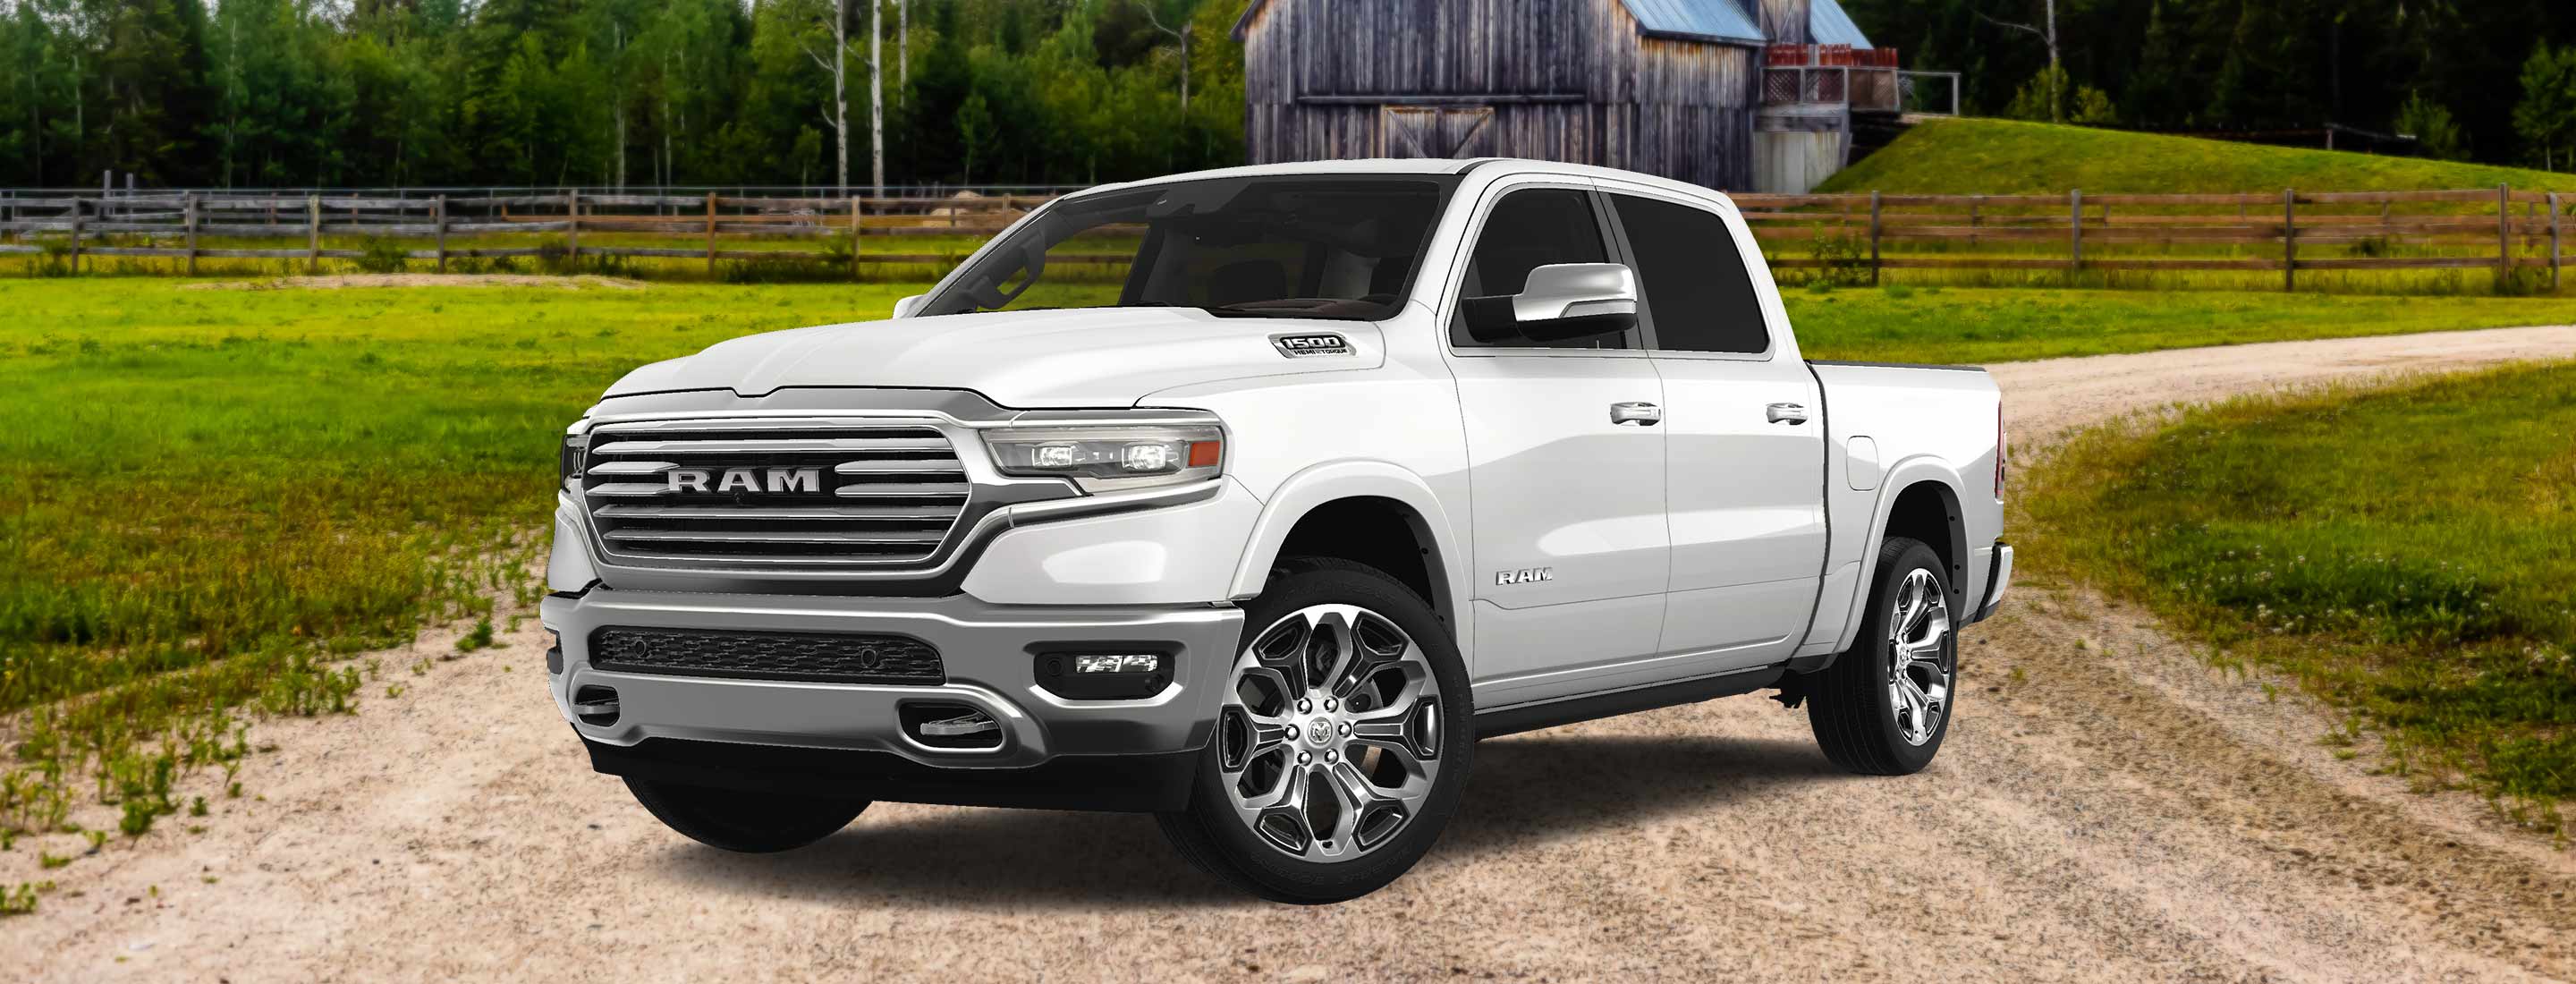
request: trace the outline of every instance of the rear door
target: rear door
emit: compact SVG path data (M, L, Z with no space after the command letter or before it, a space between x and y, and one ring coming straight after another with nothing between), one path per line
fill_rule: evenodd
M1664 386L1671 569L1659 651L1680 656L1685 675L1769 664L1789 657L1812 615L1828 540L1822 498L1826 443L1819 387L1778 318L1762 302L1768 279L1758 285L1746 259L1754 246L1714 202L1647 187L1605 182L1603 191L1629 263L1638 272L1647 345Z
M1609 666L1651 654L1659 638L1668 565L1665 523L1664 436L1652 423L1613 421L1614 405L1661 403L1661 387L1634 331L1549 344L1479 344L1463 330L1457 298L1518 293L1530 270L1540 265L1611 261L1611 234L1584 183L1558 176L1506 182L1489 192L1449 304L1448 362L1456 378L1470 464L1474 591L1470 608L1475 694L1479 706L1491 707L1582 692Z

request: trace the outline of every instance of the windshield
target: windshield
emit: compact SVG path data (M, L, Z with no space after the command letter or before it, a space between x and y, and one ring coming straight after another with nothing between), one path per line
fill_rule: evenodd
M1187 181L1068 198L1054 204L982 251L966 270L919 309L923 315L1048 308L1190 307L1221 315L1382 321L1400 310L1453 179L1428 175L1399 177L1288 176Z

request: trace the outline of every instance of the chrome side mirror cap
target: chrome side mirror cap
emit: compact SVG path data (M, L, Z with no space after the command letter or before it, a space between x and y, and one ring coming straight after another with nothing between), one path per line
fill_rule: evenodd
M1470 335L1479 341L1492 343L1521 338L1545 343L1627 331L1637 322L1638 294L1635 273L1627 266L1615 263L1546 264L1530 270L1520 294L1466 299L1463 303Z

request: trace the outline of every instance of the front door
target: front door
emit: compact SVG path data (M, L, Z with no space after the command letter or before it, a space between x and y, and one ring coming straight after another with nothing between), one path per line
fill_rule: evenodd
M1645 333L1666 394L1667 484L1673 559L1660 651L1673 656L1684 676L1772 664L1788 658L1812 617L1828 542L1823 502L1825 441L1820 388L1784 331L1775 336L1732 224L1711 204L1643 188L1632 194L1612 186L1604 189L1629 264L1638 272Z
M1475 696L1479 707L1495 707L1583 692L1609 666L1651 655L1660 633L1667 576L1664 434L1632 408L1662 403L1662 388L1633 331L1547 345L1478 344L1458 325L1453 306L1449 352L1461 404L1469 460L1475 570L1471 610ZM1530 270L1539 265L1609 261L1608 236L1588 189L1560 184L1507 185L1492 197L1461 277L1460 297L1519 293ZM1614 421L1613 406L1631 405L1627 423Z

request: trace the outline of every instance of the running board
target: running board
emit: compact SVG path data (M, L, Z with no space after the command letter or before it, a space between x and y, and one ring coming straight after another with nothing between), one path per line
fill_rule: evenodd
M1478 740L1636 712L1693 703L1748 693L1775 685L1786 671L1784 666L1776 665L1669 683L1616 691L1507 706L1478 712L1473 721Z

